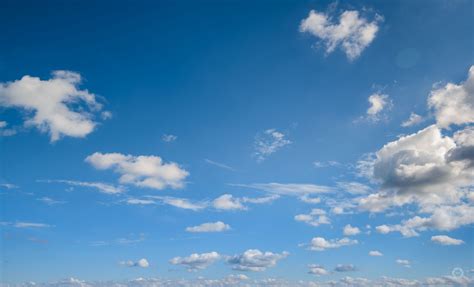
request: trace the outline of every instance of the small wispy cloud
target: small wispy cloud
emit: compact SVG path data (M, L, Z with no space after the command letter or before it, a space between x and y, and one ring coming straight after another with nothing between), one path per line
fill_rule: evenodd
M228 165L218 162L208 159L205 159L205 162L209 164L213 165L220 168L232 171L234 171L236 170L232 167Z
M59 183L66 184L72 186L86 187L95 189L100 192L102 193L111 194L119 194L125 192L125 188L121 186L115 186L110 184L99 182L87 182L83 181L67 180L39 180L36 182L49 183Z
M288 138L287 140L287 135L275 129L268 129L263 132L256 135L254 143L255 151L255 155L258 162L264 161L267 157L276 152L285 146L292 143Z
M162 141L165 142L169 143L172 142L176 141L178 137L176 135L168 134L163 134L162 137Z

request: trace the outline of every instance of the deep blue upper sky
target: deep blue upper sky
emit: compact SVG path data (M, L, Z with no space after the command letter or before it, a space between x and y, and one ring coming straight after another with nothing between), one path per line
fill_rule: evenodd
M342 2L335 5L330 1L117 1L3 1L0 5L0 25L3 29L0 44L0 81L5 87L27 75L47 81L55 70L75 71L83 80L77 87L89 91L113 116L109 119L94 118L98 126L82 138L64 136L52 142L49 133L34 126L25 127L24 122L35 111L4 105L0 109L0 119L16 130L16 135L0 137L0 183L17 186L0 190L2 225L0 279L5 282L52 281L73 276L86 280L119 280L139 277L194 278L201 276L217 278L236 273L225 257L255 249L280 254L283 258L262 272L246 272L250 278L280 277L291 280L334 280L348 275L373 279L387 276L413 279L449 275L455 266L467 271L473 268L473 231L469 222L448 230L430 227L414 237L376 232L375 226L397 224L416 215L429 216L417 202L376 213L355 209L343 214L332 214L331 203L354 199L338 187L338 182L357 182L371 188L364 196L384 188L384 182L358 176L357 163L367 154L376 152L402 134L412 134L439 121L434 110L426 106L430 92L449 83L462 85L474 60L473 1L388 1ZM335 25L343 11L358 11L361 18L376 22L378 30L372 42L354 59L349 59L339 46L332 52L327 52L322 38L300 31L300 22L308 16L311 10L330 15ZM85 159L96 152L140 156L160 156L165 163L174 162L189 173L182 187L157 189L119 181L120 173L111 168L102 171ZM256 183L308 184L332 188L319 204L308 204L293 196L283 195L272 202L260 204L241 201L247 210L217 210L211 201L226 193L238 198L258 198L267 196L269 191L249 186ZM362 233L347 238L357 239L358 244L320 251L307 250L312 238L340 239L347 224L358 227ZM194 272L168 262L173 257L217 251L222 257L207 268ZM162 198L149 205L126 204L126 199L167 196L209 203L203 210L195 211L166 204ZM315 227L293 219L297 214L308 214L314 207L324 210L331 223ZM185 228L216 220L231 225L230 230L217 233L189 233ZM387 101L377 120L369 119L369 95L388 95ZM259 160L257 142L263 138L276 139L279 134L286 140ZM100 182L123 187L127 190L117 195L106 194L93 187L78 186L82 183ZM444 234L465 242L460 245L435 245L430 237ZM456 188L472 188L473 169L467 170L462 183L448 179ZM309 264L322 265L330 274L319 277L308 273ZM146 258L151 266L130 268L119 262ZM401 127L413 111L425 119L417 125ZM466 121L441 131L447 137L473 123ZM333 271L338 264L354 264L356 271L348 272ZM20 227L18 222L41 223L48 227ZM380 258L367 255L373 249L384 253ZM176 135L175 141L163 142L163 135ZM411 269L407 267L396 259L410 260ZM78 103L70 103L69 108L81 110ZM59 202L46 204L45 197ZM468 103L474 97L468 89Z

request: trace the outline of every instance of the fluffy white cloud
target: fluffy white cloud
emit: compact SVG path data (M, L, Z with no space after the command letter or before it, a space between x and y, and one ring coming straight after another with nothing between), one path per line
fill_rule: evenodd
M258 161L260 162L264 160L269 156L285 146L291 144L291 141L287 139L285 134L274 129L269 129L258 135L255 138L254 147L255 145L255 155Z
M367 111L367 119L374 122L378 121L383 118L382 117L382 112L387 109L391 109L392 103L388 95L376 93L371 95L370 95L368 99L370 106Z
M307 267L309 267L309 274L318 275L316 276L328 275L329 273L329 271L324 268L324 266L319 265L315 264L311 264Z
M384 255L379 251L375 250L374 250L370 251L369 252L369 256L379 257Z
M100 170L112 169L121 175L119 181L123 184L131 184L140 187L144 187L156 189L163 189L169 187L175 189L184 187L184 180L189 174L186 170L182 169L177 163L172 162L168 163L164 163L161 157L157 156L140 156L126 155L118 153L101 153L95 152L84 160Z
M322 224L330 224L330 219L326 216L326 212L324 210L315 208L308 214L300 214L295 216L294 219L297 221L303 222L308 224L312 226L318 226Z
M200 254L194 253L187 257L178 257L172 258L169 262L174 265L184 265L190 271L194 271L207 268L210 265L221 258L220 254L216 252L210 252L208 253L204 253Z
M417 114L412 112L409 118L400 125L403 127L408 127L416 125L422 122L424 118Z
M338 239L326 240L325 238L321 237L314 237L311 241L310 245L310 249L316 251L323 251L328 249L332 249L339 248L343 246L347 246L351 245L358 244L358 241L347 238Z
M460 190L471 185L474 177L474 171L472 164L471 145L470 141L472 130L468 127L455 133L454 137L443 136L440 130L436 126L432 125L414 134L402 137L397 140L387 144L377 152L372 162L372 168L369 173L371 178L381 184L381 190L360 200L361 208L376 212L382 211L392 206L399 206L414 202L423 206L444 203L457 203L463 195Z
M25 122L25 126L32 126L38 128L41 132L49 132L52 143L63 136L78 137L82 138L92 132L97 124L94 120L94 114L98 113L102 109L102 105L96 101L96 96L86 90L79 89L78 86L81 82L81 78L80 74L69 71L56 71L52 73L52 78L48 80L41 80L40 78L27 75L16 81L4 83L0 83L0 106L22 109L27 112Z
M38 180L38 182L51 183L61 183L73 186L86 187L95 189L100 192L108 194L119 194L125 192L125 188L121 186L114 186L109 184L98 182L87 182L83 181L65 180Z
M282 252L281 254L269 252L262 252L257 249L250 249L239 255L235 255L227 258L227 262L232 265L233 270L250 271L254 271L256 272L265 271L267 268L275 266L278 261L288 256L290 254L287 252Z
M186 230L188 232L198 233L207 232L221 232L226 231L231 229L230 225L226 224L225 223L221 221L216 221L218 222L214 222L204 223L200 225L191 227L187 227Z
M121 261L120 264L129 267L138 267L145 268L149 267L149 262L144 258L141 259L137 261L130 261L132 260L125 261Z
M410 268L411 266L411 264L409 260L403 259L398 259L397 258L396 263L403 266L407 268Z
M322 43L326 46L326 51L328 54L334 51L337 47L341 48L351 61L360 56L364 49L368 47L374 39L379 28L378 25L381 20L381 16L377 16L375 20L371 22L360 16L358 11L345 11L340 15L338 24L332 21L332 16L315 10L311 10L307 18L302 20L299 28L301 32L307 32L320 39Z
M213 203L214 208L222 210L243 210L247 208L242 204L240 199L234 197L230 194L224 194L214 200Z
M468 77L466 81L460 84L448 83L443 87L432 91L428 99L428 106L435 111L434 112L438 127L447 128L451 125L459 125L469 123L474 123L474 66L471 66L468 73Z
M343 234L346 236L351 236L356 235L360 233L360 229L358 227L354 227L349 224L347 224L343 229Z
M460 245L465 243L463 240L452 238L446 235L437 235L431 237L431 241L432 241L438 244L445 245Z

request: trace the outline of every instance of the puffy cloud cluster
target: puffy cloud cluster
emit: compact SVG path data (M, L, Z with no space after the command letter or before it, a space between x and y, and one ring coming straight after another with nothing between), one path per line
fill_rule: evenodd
M417 114L412 112L409 118L400 125L403 127L410 127L416 125L420 123L424 120L423 117Z
M64 136L77 137L81 138L86 136L94 130L97 124L94 120L94 115L98 113L102 110L102 105L96 100L96 96L88 91L79 89L78 86L81 82L81 75L77 73L69 71L53 71L51 79L45 80L27 75L16 81L4 83L0 83L0 106L11 108L17 108L27 112L25 122L25 126L37 127L40 131L49 133L52 142L56 141ZM110 112L103 112L102 115L106 117L110 117Z
M359 234L361 232L359 228L358 227L354 227L349 224L347 224L343 229L343 234L346 236L353 236Z
M211 252L205 253L200 254L194 253L187 257L176 257L172 258L169 262L174 265L182 265L186 267L188 271L194 271L207 268L210 265L221 258L220 254L216 252Z
M379 191L359 199L358 202L361 209L373 212L380 212L392 207L414 204L419 207L419 212L424 215L414 217L404 221L400 224L379 226L376 230L382 233L397 231L406 236L417 236L418 232L429 229L446 230L451 230L474 222L474 207L469 200L470 196L469 189L474 185L474 129L468 126L455 132L451 137L443 134L439 127L434 124L411 135L403 136L396 140L387 144L377 151L371 160L366 160L362 166L367 169L363 172L372 180L380 184Z
M285 134L275 129L269 129L258 135L255 138L254 147L255 145L255 155L258 162L264 161L267 157L276 152L285 146L291 144L291 141L287 139Z
M467 80L459 84L449 83L438 89L432 91L428 99L428 106L435 111L434 112L438 126L442 128L447 128L453 125L457 125L474 123L474 66L471 66L469 70Z
M309 33L318 38L326 48L326 53L332 53L338 46L345 53L349 60L354 60L372 43L379 29L378 25L381 20L381 16L376 16L375 20L371 22L360 16L358 11L344 11L340 16L337 23L334 23L332 16L315 10L311 10L307 18L302 20L299 27L300 31Z
M324 266L316 264L311 264L307 267L309 267L309 269L308 273L311 274L319 276L326 275L330 274L330 273Z
M326 212L324 210L315 208L314 210L313 208L309 214L298 214L293 218L297 221L306 223L312 226L318 226L322 224L330 224L330 219L326 216Z
M265 271L267 268L275 266L279 260L285 258L290 254L287 252L278 253L266 252L262 252L257 249L250 249L241 254L232 256L226 259L227 263L231 264L234 270L247 271L254 271L256 272Z
M226 231L231 229L230 225L226 224L225 223L221 221L216 221L218 222L214 222L204 223L200 225L191 227L187 227L185 231L195 233L212 232L221 232Z
M176 163L172 162L168 163L163 162L162 158L158 156L140 156L126 155L119 153L104 153L95 152L84 160L96 168L102 170L111 169L120 174L120 183L156 189L163 189L169 187L175 189L184 187L184 180L190 174Z
M323 251L329 249L334 249L339 248L343 246L348 246L358 244L358 241L356 240L351 239L347 238L337 239L326 240L325 238L321 237L315 237L311 240L310 247L309 245L310 250L319 251Z

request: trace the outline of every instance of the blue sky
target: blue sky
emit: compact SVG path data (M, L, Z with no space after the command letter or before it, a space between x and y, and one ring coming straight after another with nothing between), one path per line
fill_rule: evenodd
M284 286L326 286L330 280L342 286L413 283L422 284L468 285L473 283L474 163L474 76L473 5L471 1L370 1L360 2L304 1L165 1L150 2L32 1L26 3L2 2L0 19L5 41L0 42L0 149L1 247L0 278L3 283L42 282L47 286L105 286L111 281L137 286L136 278L143 278L139 286L208 286L269 285L269 277Z

